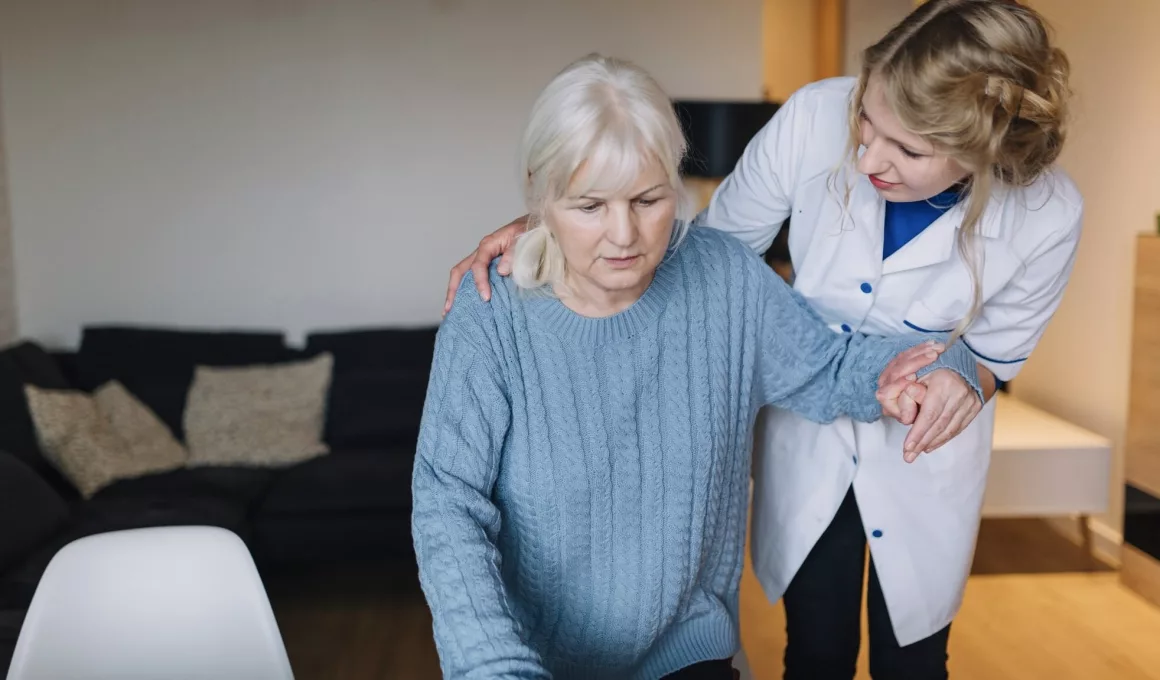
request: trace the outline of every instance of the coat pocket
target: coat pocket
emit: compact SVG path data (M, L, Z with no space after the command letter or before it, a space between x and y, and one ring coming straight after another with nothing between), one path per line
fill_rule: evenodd
M941 313L933 311L920 299L911 304L907 310L902 322L908 330L921 333L951 333L962 319L962 313L955 313L956 310L940 310Z

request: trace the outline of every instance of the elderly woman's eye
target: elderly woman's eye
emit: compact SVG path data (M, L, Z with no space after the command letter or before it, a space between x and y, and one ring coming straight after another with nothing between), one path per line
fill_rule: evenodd
M590 214L598 211L602 204L598 203L591 203L583 205L578 208L582 212Z
M648 207L654 205L660 200L656 198L641 198L637 200L637 205L641 207Z

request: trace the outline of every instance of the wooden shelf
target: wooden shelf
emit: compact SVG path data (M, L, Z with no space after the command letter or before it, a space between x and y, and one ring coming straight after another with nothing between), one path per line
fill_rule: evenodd
M1125 458L1126 482L1145 496L1160 497L1160 240L1155 233L1141 233L1137 240L1133 317L1131 367L1127 434L1125 444ZM1160 543L1160 519L1153 510L1125 503L1123 563L1121 573L1122 582L1140 595L1160 606L1160 563L1157 547Z
M1131 380L1126 448L1126 475L1128 483L1160 497L1160 238L1155 234L1140 234L1137 243L1137 255L1135 279L1131 369Z

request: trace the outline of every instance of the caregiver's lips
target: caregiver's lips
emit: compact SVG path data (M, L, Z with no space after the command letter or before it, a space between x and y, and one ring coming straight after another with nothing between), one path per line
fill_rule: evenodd
M873 185L877 188L882 189L890 189L898 186L898 183L887 182L873 175L868 175L869 179Z

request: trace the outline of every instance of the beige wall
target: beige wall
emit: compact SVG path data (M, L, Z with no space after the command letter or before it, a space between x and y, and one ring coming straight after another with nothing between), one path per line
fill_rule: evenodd
M1044 339L1013 386L1017 395L1116 441L1111 510L1092 528L1118 534L1122 525L1123 441L1126 428L1135 234L1155 228L1155 214L1160 207L1160 45L1155 28L1160 25L1160 3L1155 0L1121 0L1113 6L1070 0L1034 0L1032 4L1043 12L1056 28L1060 42L1071 58L1076 99L1074 125L1061 164L1073 175L1085 197L1086 217L1076 266L1067 294Z
M886 32L909 14L916 5L915 0L846 0L844 58L846 75L857 75L860 69L862 51L882 38Z

